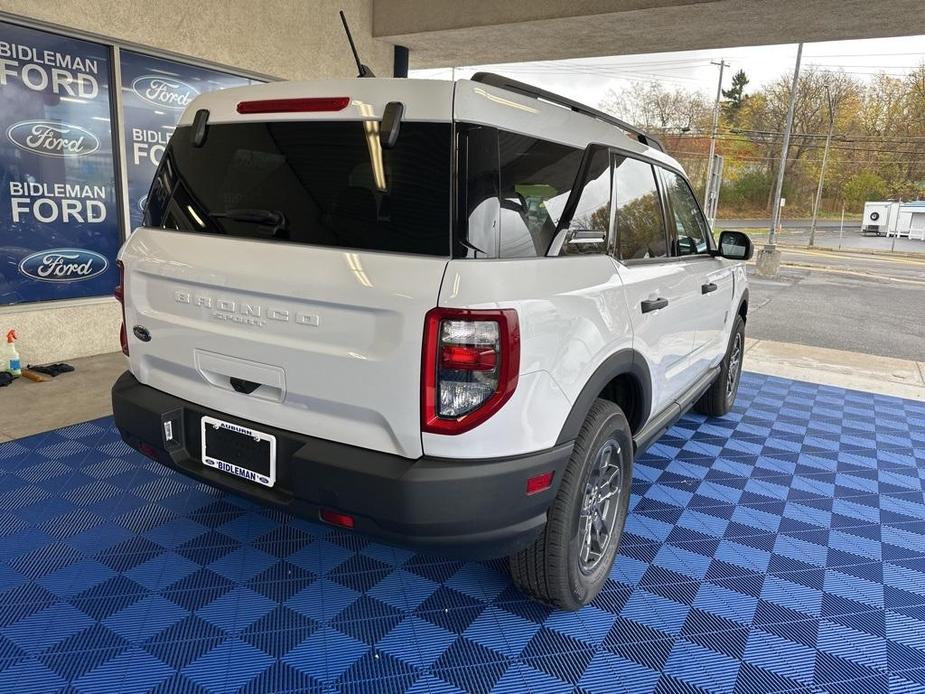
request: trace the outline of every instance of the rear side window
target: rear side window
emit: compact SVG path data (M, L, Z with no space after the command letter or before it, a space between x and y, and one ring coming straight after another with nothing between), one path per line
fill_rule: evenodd
M668 257L668 247L661 202L653 168L650 164L629 157L617 156L614 165L614 177L616 208L615 213L615 226L621 260L635 260Z
M458 164L459 170L459 217L455 237L454 257L489 258L498 257L500 203L499 186L498 129L486 126L464 124L460 127Z
M582 155L582 150L527 136L505 132L499 132L500 181L500 258L544 256L551 245L559 221L576 178Z
M361 122L293 122L210 124L204 146L193 148L189 126L175 131L149 194L145 225L173 230L355 249L447 256L451 251L452 139L450 123L403 123L394 149L382 150L376 135Z

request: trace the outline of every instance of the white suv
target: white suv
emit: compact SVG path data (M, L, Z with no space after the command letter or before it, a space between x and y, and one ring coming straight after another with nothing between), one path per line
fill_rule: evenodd
M680 166L654 140L621 121L561 97L488 73L458 82L369 79L267 84L202 95L188 108L170 142L148 196L145 222L122 247L123 346L130 368L113 387L114 418L126 442L159 462L220 488L387 541L476 557L509 556L515 582L532 597L574 610L592 600L610 572L629 507L632 459L692 406L712 416L728 412L737 394L748 300L744 264L753 250L743 233L723 232L717 245Z

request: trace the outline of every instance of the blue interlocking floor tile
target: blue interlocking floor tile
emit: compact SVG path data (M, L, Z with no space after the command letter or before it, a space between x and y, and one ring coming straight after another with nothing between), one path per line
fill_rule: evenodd
M719 420L688 413L635 463L630 509L620 555L603 590L593 604L578 613L563 613L527 600L512 586L503 561L468 562L400 549L258 505L175 474L125 447L108 418L0 444L0 693L158 693L383 692L582 692L738 692L925 693L925 404L746 373L735 410Z

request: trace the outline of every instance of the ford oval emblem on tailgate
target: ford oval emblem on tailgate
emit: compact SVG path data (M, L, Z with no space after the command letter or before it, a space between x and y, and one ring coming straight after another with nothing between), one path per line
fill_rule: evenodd
M140 341L145 342L149 342L151 338L150 332L144 326L140 325L133 326L133 333Z

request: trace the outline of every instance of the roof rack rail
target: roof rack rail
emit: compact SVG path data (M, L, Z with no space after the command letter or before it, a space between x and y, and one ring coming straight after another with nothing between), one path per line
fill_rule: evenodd
M471 77L472 81L503 89L552 103L605 122L615 126L634 136L640 142L664 152L664 147L659 140L636 127L616 117L563 96L542 89L495 73L485 72L477 72Z

